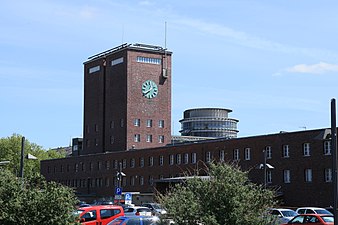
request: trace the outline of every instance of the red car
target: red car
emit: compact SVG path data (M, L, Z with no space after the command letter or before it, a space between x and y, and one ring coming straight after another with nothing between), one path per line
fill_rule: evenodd
M122 216L124 216L124 211L122 207L121 206L113 205L94 205L96 206L83 207L79 208L75 213L80 217L79 222L83 225L95 225L99 224L102 225L106 225L111 221L116 218Z
M297 224L312 225L333 225L334 223L334 217L333 215L323 214L303 214L295 216L292 220L291 219L288 223L282 224L281 225Z

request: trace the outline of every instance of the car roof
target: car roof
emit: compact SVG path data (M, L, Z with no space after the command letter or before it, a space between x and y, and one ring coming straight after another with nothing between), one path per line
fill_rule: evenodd
M91 206L87 206L78 208L81 210L82 208L82 210L93 209L99 209L97 208L102 209L103 209L120 208L118 209L122 208L121 206L117 205L95 205Z
M297 208L297 210L300 209L324 209L326 208L316 207L299 207L301 208Z

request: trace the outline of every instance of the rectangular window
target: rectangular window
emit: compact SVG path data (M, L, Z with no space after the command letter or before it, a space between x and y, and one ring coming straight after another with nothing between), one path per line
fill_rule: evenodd
M152 135L147 135L146 138L146 142L152 142Z
M233 159L235 160L239 160L239 149L234 149L233 154Z
M331 141L325 141L324 144L324 155L331 155Z
M98 132L99 131L99 127L96 123L95 125L95 132Z
M113 129L114 127L114 121L111 121L110 124L110 128Z
M140 142L140 134L135 134L134 137L134 142Z
M158 123L159 128L164 128L164 120L159 120L159 125Z
M147 127L152 127L152 119L147 119L146 124Z
M151 168L154 164L154 157L152 156L150 157L149 158L149 165Z
M100 66L99 65L94 67L89 68L89 73L93 73L99 71L100 70Z
M113 66L118 64L123 63L123 57L117 59L115 59L111 61L111 66Z
M106 166L106 170L109 170L110 168L110 162L108 161L105 162Z
M110 136L110 143L113 144L114 142L114 136Z
M145 185L144 184L144 177L142 176L140 176L140 180L139 181L141 186Z
M131 159L130 160L130 167L133 168L135 167L135 159L133 158Z
M312 182L312 169L305 169L305 182Z
M266 146L265 150L266 152L266 157L267 159L271 159L272 157L272 151L271 146Z
M164 158L162 154L159 158L159 165L162 166L163 166L164 162Z
M130 181L130 185L133 186L135 185L135 177L133 176L131 176Z
M159 137L159 143L164 143L164 136L163 135L159 135L158 139Z
M177 154L176 157L176 164L179 164L177 165L181 164L181 154Z
M211 153L209 150L207 153L206 151L206 157L205 161L208 163L210 163L212 158Z
M161 59L159 58L153 58L147 57L137 56L137 57L136 61L142 63L156 64L160 65L161 63Z
M124 127L124 119L120 119L120 127Z
M170 165L174 165L174 155L170 155L169 158L169 163Z
M290 170L284 170L283 173L283 177L284 183L290 183Z
M325 182L332 182L332 169L330 168L326 168L324 172Z
M267 183L271 184L272 182L272 172L273 171L269 170L265 172L267 172L267 178L266 176L267 180Z
M138 126L139 128L140 124L140 119L134 119L134 126Z
M123 166L123 169L127 168L127 160L125 159L123 159L123 164L122 162Z
M289 145L283 145L283 158L288 158L289 156Z
M303 146L303 155L306 156L310 156L310 143L304 143Z
M186 153L184 155L184 164L188 164L189 162L189 155L190 154Z
M251 158L251 149L249 148L245 148L245 160L250 160Z
M197 160L197 154L196 153L192 153L191 156L191 162L192 164L196 164Z
M139 161L140 167L144 167L144 158L142 156Z
M220 160L220 162L224 162L225 160L225 151L224 150L220 150L219 156Z

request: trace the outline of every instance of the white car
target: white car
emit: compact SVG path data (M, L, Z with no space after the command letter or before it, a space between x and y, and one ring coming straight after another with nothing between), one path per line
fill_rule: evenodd
M135 206L133 207L126 207L124 210L125 217L126 216L152 216L152 212L149 208L140 206Z
M324 208L312 207L302 207L300 208L299 208L295 211L299 214L327 214L332 215L332 213Z
M277 216L280 223L286 223L294 217L298 215L294 210L283 208L273 208L269 210L271 215Z

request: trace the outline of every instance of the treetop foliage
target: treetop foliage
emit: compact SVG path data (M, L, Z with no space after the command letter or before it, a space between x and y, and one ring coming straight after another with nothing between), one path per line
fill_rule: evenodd
M262 186L251 183L246 172L241 171L239 167L235 165L231 165L224 163L215 164L211 163L206 173L210 176L210 180L204 180L197 177L186 179L183 184L173 186L167 193L159 196L159 200L164 206L174 221L178 224L194 224L217 225L262 225L271 224L271 218L266 215L267 209L275 206L274 197L274 192L264 188Z

